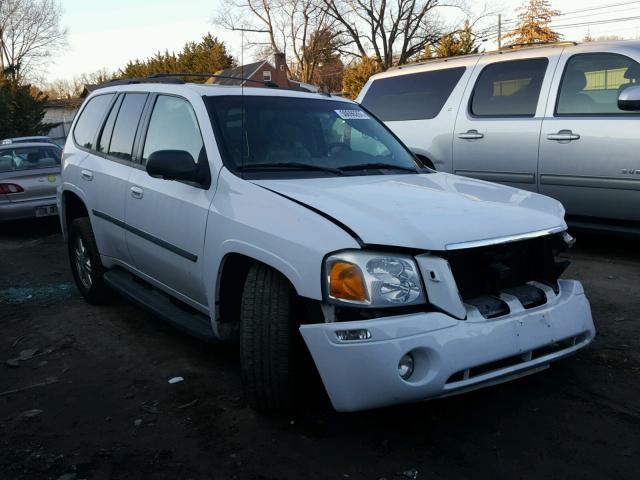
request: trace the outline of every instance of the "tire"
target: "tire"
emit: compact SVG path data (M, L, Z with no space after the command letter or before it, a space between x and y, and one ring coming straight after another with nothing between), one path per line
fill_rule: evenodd
M297 330L293 320L295 305L295 294L289 282L278 272L262 264L256 264L249 270L245 283L242 298L240 321L240 357L243 387L248 404L256 410L264 412L291 410L295 403L295 346Z
M68 240L68 251L71 269L76 286L82 295L90 304L103 304L109 297L110 290L104 281L104 274L105 270L102 264L89 219L85 217L74 219L70 224Z

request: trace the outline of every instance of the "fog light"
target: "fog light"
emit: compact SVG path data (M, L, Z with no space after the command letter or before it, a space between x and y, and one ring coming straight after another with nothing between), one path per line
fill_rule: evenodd
M414 360L412 355L409 353L403 356L400 360L398 366L398 373L402 379L406 380L410 378L414 370Z
M335 331L337 338L342 341L347 341L366 340L371 338L371 334L369 330L365 329L354 329L352 330L339 330Z

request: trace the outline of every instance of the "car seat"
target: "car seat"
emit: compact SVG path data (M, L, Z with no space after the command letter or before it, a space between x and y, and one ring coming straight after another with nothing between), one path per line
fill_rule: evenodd
M594 113L595 101L587 94L583 92L587 85L587 80L585 72L575 69L569 69L566 73L563 84L559 106L559 113L570 113L574 114L585 113Z

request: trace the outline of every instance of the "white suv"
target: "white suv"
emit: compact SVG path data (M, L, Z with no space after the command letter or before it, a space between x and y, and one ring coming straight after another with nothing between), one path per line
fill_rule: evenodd
M352 101L279 89L187 84L172 79L113 84L90 95L76 119L64 150L62 184L58 191L58 203L74 276L79 290L91 304L106 301L110 288L141 303L166 320L202 338L218 340L240 337L242 379L249 404L262 411L292 407L298 379L313 372L300 370L298 343L308 348L335 409L352 411L452 394L532 373L592 342L595 332L589 305L580 282L558 279L567 264L556 256L570 245L561 203L534 193L422 168L403 144L381 123Z

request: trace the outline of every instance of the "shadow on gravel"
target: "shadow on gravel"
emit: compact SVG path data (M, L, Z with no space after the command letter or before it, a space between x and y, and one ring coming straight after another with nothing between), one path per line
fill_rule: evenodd
M576 231L571 233L577 240L573 250L580 253L588 255L607 257L623 257L627 259L640 259L640 250L638 247L640 244L640 239L637 239L597 233Z

